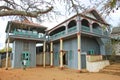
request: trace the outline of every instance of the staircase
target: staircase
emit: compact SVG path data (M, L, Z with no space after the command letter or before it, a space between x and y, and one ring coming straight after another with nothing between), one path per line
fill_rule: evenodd
M116 75L120 76L120 63L113 63L110 65L105 67L104 69L100 70L101 73L112 74L112 75Z

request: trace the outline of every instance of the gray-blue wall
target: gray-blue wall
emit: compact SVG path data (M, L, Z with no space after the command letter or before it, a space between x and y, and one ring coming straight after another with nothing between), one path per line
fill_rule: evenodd
M11 67L14 68L21 68L22 67L22 63L21 54L23 52L23 48L24 40L15 40L13 43L12 54L12 58L11 63L12 63ZM36 42L32 41L28 41L29 43L29 51L31 55L30 58L30 67L35 67L36 65Z
M78 62L78 56L77 58L78 54L77 40L77 36L76 38L68 39L70 40L64 40L63 38L63 50L66 51L67 51L68 55L67 53L68 59L67 57L68 60L68 64L66 65L70 68L77 69L78 65L77 66ZM89 52L89 50L93 49L95 53L96 54L100 54L100 47L97 40L95 39L97 38L89 37L82 36L81 39L81 55L84 57L81 59L85 58L85 54ZM54 53L54 64L55 66L59 66L59 61L60 47L60 42L55 43L53 44L54 46L54 51L53 49ZM81 61L83 62L81 63L85 63L85 59Z
M95 55L96 54L100 54L100 47L96 39L97 38L89 37L82 36L81 43L81 48L82 52L90 53L89 52L90 50L94 50Z

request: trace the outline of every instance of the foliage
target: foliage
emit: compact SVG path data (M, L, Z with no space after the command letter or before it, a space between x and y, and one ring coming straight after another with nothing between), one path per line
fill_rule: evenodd
M6 47L4 47L4 48L0 50L0 53L2 53L6 52ZM12 48L10 46L8 49L8 52L11 52L12 50Z
M37 18L38 20L42 20L42 18L46 19L53 18L53 16L60 15L62 15L64 13L64 15L74 13L79 13L80 11L84 11L88 9L93 7L97 8L102 12L100 13L105 13L109 14L114 8L118 9L120 6L120 0L90 0L86 0L86 2L89 1L90 4L83 3L85 0L81 1L82 0L0 0L0 15L1 17L6 16L24 16ZM63 12L63 11L60 10L64 10L66 13ZM60 9L61 8L63 9Z

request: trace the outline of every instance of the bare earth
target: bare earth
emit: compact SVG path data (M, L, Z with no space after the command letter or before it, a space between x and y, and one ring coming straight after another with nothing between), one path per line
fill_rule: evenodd
M87 73L89 72L85 73L77 73L77 71L75 70L67 69L61 70L57 67L56 69L56 67L52 68L46 67L48 68L38 67L36 68L30 68L28 69L27 67L27 70L17 69L11 69L7 70L3 69L0 69L0 80L120 80L120 76L107 74L101 73Z

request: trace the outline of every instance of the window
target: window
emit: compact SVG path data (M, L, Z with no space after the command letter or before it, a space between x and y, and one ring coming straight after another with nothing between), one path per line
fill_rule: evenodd
M23 44L23 49L24 51L28 51L29 49L29 42L25 41Z

